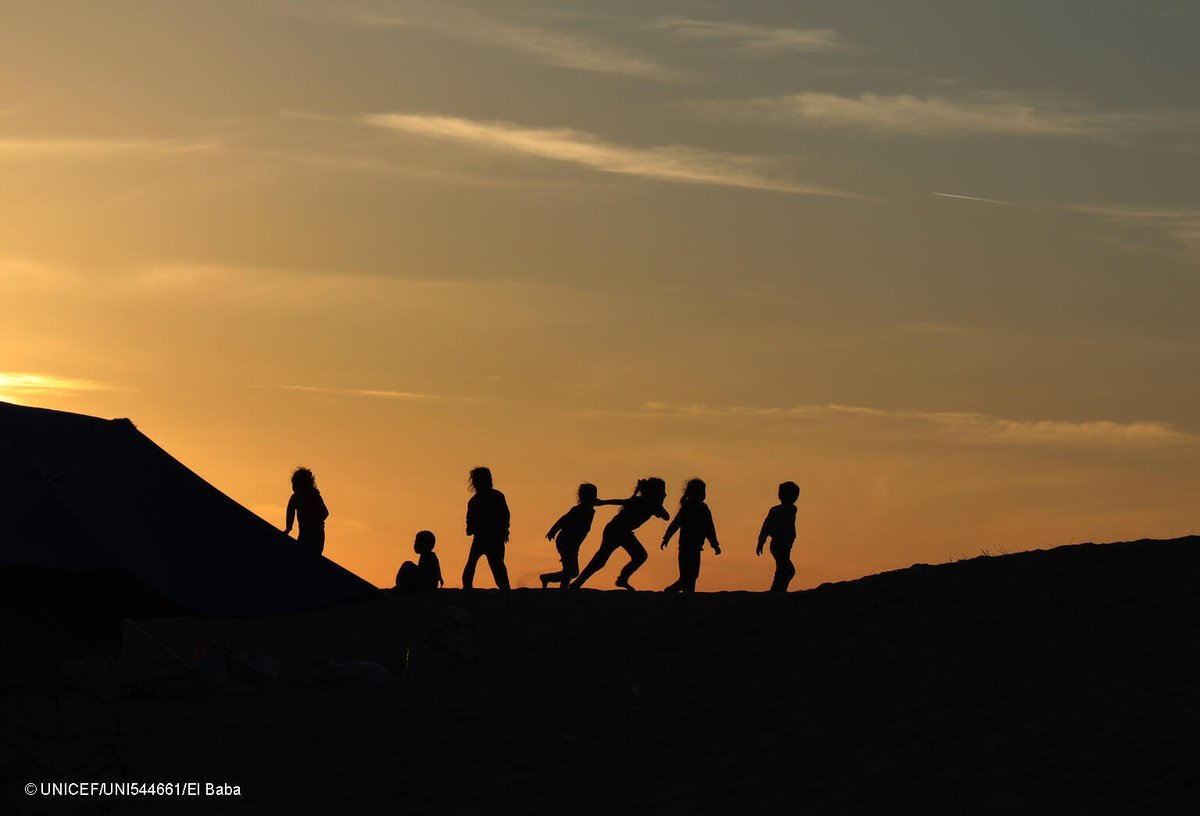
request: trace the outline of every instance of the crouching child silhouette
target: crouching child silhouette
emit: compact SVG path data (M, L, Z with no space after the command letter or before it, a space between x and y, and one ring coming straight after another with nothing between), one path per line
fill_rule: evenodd
M800 493L800 488L796 483L790 481L779 484L778 495L780 503L769 510L759 534L756 555L761 556L766 540L770 538L771 542L769 550L776 563L776 568L770 592L786 592L789 584L795 574L795 568L791 561L791 550L797 535L795 522L797 513L796 502Z
M546 535L547 540L554 541L560 558L561 571L541 574L540 579L543 590L550 583L560 583L562 588L566 588L571 580L579 574L579 550L590 530L594 518L597 499L597 487L589 483L584 483L579 486L577 496L578 502L554 523Z
M664 534L660 549L666 549L674 533L679 531L679 579L665 588L663 592L694 592L700 569L701 553L706 540L711 542L715 554L720 556L721 550L717 538L712 514L706 503L706 484L701 479L693 478L686 484L680 502L680 508Z
M401 565L396 577L395 590L399 592L411 592L436 590L444 584L437 555L433 552L436 542L434 534L426 529L416 533L413 549L419 556L418 562L406 561Z
M298 521L297 542L318 556L322 553L325 540L325 520L329 516L329 512L317 487L312 471L303 466L295 470L291 478L293 492L287 504L285 533L290 535L294 522Z

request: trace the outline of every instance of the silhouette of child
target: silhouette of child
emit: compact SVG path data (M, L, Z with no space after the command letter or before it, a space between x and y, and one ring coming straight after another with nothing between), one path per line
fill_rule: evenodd
M602 536L602 542L598 550L577 578L568 585L573 589L578 589L596 572L604 566L611 555L620 547L630 554L630 561L620 572L615 585L628 590L634 589L629 583L629 578L648 558L647 552L633 532L653 515L668 521L671 515L662 507L666 496L665 483L661 478L651 477L638 481L635 491L628 499L597 500L596 505L617 505L621 508L605 527Z
M561 582L561 587L566 588L570 581L579 574L579 552L581 545L590 531L594 517L597 498L597 487L589 483L582 483L577 490L578 503L558 519L547 533L546 538L555 542L562 566L560 572L546 573L539 576L543 590L550 582Z
M285 533L290 534L294 522L298 521L297 542L319 556L322 552L325 540L325 519L329 516L329 512L318 489L312 472L308 468L300 467L295 470L291 478L293 492L287 504Z
M660 549L665 549L675 532L679 530L679 579L664 589L665 592L694 592L699 573L702 549L706 540L711 542L715 554L720 555L721 551L716 535L712 514L706 503L706 484L700 479L694 478L687 482L681 497L679 510L665 532Z
M426 529L416 533L413 549L419 556L418 562L406 561L401 565L396 577L395 590L402 592L410 592L435 590L444 584L437 555L433 552L436 542L434 534Z
M778 492L780 503L769 510L759 534L756 555L761 556L767 538L771 538L770 552L776 563L776 568L770 592L786 592L789 584L795 574L795 568L790 559L791 550L797 535L795 523L797 509L796 502L800 493L800 488L795 482L787 481L779 485Z
M486 557L498 589L506 590L510 588L508 573L504 563L505 545L509 538L510 514L504 495L493 487L492 475L488 467L476 467L469 474L470 489L475 493L468 502L466 518L466 533L473 538L463 574L463 588L469 590L473 588L473 580L477 562L482 557Z

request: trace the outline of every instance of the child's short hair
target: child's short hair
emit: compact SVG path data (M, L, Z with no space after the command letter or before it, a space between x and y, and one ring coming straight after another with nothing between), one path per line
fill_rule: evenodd
M472 469L469 474L469 485L474 492L491 488L493 485L493 479L490 468L481 466Z
M595 500L598 496L598 490L595 484L589 483L581 483L578 488L577 495L578 501L583 501L586 499Z
M414 550L419 553L431 552L434 548L436 541L434 533L428 530L423 530L416 533L414 544Z
M316 487L315 482L315 478L311 470L305 467L298 467L293 473L291 477L291 482L294 490L298 490L307 488L311 489Z
M794 503L798 498L800 494L800 488L795 482L789 481L779 484L779 497L781 501L789 503Z

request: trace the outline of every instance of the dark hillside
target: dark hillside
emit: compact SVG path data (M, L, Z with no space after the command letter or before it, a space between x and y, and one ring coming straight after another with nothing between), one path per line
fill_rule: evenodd
M239 696L198 697L187 692L180 667L136 629L126 628L127 679L140 690L118 703L129 778L227 781L242 786L239 804L201 799L139 804L143 812L436 812L456 813L771 812L838 813L1169 813L1200 801L1200 538L1077 546L906 569L781 597L748 593L672 595L589 591L441 592L282 618L241 621L190 618L138 622L147 632L184 657L205 640L270 651L286 659L280 686ZM318 660L367 659L402 673L405 651L449 606L468 609L479 631L480 654L470 665L433 672L402 687L305 688L295 679Z

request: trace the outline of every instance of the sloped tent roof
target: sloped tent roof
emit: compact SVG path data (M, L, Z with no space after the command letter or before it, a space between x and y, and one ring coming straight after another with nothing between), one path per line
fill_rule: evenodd
M372 585L329 560L307 553L285 534L217 490L156 445L127 419L112 420L0 402L0 564L68 571L120 571L180 612L233 617L291 613L363 600L379 593Z

